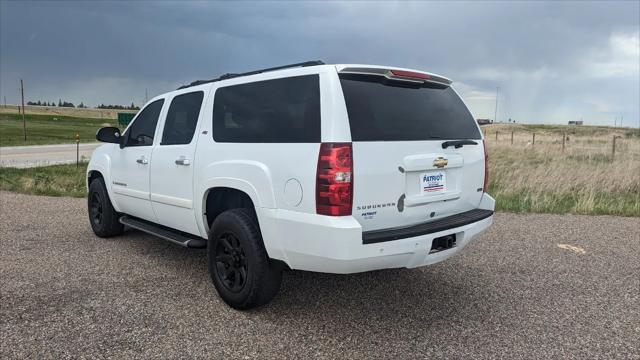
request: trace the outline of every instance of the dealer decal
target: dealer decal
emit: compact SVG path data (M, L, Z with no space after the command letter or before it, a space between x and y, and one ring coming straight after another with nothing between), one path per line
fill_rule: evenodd
M368 211L370 212L365 212L360 215L364 218L362 219L368 220L372 219L376 216L377 212L378 211Z
M445 191L446 183L445 172L430 172L422 174L420 184L422 193L436 193Z

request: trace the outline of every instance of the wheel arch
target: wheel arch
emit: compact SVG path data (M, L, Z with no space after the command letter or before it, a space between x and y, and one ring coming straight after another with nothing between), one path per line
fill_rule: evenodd
M265 164L256 161L236 160L228 160L213 163L203 168L199 172L195 180L194 199L194 211L198 217L197 221L202 237L207 237L210 224L207 220L206 213L206 209L207 197L213 189L220 188L226 188L235 189L245 194L251 201L254 208L275 208L275 198L273 186L269 170ZM258 213L258 220L260 223L260 217Z
M87 179L86 184L88 189L89 186L95 179L100 178L104 179L104 175L98 170L88 170L87 173Z
M208 230L215 219L218 216L224 211L237 208L246 208L251 210L256 218L257 220L257 216L255 210L256 202L247 192L234 187L220 186L216 186L206 190L204 196L202 210L203 221L204 221Z
M201 217L202 221L205 225L207 235L211 225L219 215L228 210L243 208L249 209L258 226L258 230L261 236L262 245L273 263L282 268L288 268L288 264L282 260L282 255L275 251L272 244L273 240L265 231L270 227L264 223L265 219L260 218L261 211L256 206L257 197L256 193L246 192L237 188L224 186L218 186L206 189L203 202L203 212ZM254 194L253 198L250 194Z
M86 176L86 186L87 191L91 182L92 181L97 178L102 178L104 182L109 197L114 208L118 212L120 212L120 208L114 198L111 186L110 167L110 157L108 153L108 149L104 145L95 150L87 167Z

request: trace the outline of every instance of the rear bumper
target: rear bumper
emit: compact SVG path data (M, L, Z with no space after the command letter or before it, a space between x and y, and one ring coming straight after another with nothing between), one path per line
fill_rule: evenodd
M370 244L403 239L416 237L420 236L449 230L457 228L483 220L493 215L493 210L476 209L443 218L437 220L411 226L398 228L363 232L362 236L363 244Z
M308 214L276 209L257 209L265 246L270 257L284 261L292 269L332 273L354 273L388 268L417 267L432 264L446 259L460 252L472 239L490 226L493 220L492 212L495 202L488 194L484 194L479 210L486 210L478 221L451 223L452 227L433 228L428 231L424 228L410 227L420 232L411 233L420 235L369 243L364 243L370 233L363 233L360 224L352 217L333 217ZM456 246L450 249L430 254L433 238L456 234ZM400 229L383 231L373 235L388 235Z

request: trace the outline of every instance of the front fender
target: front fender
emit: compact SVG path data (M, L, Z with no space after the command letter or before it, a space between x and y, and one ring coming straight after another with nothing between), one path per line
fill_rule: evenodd
M107 191L112 204L116 212L120 212L120 209L118 205L114 200L114 195L112 191L112 182L110 174L111 164L110 145L102 145L95 150L92 155L89 163L87 167L86 180L87 190L89 186L88 180L90 172L96 171L102 174Z

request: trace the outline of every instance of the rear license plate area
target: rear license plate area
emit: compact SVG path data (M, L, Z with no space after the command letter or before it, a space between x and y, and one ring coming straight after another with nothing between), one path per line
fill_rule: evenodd
M452 234L433 239L429 254L440 252L441 251L450 249L456 246L456 234Z
M437 194L442 193L446 191L446 175L444 171L429 171L431 172L422 173L420 176L420 190L422 195Z

